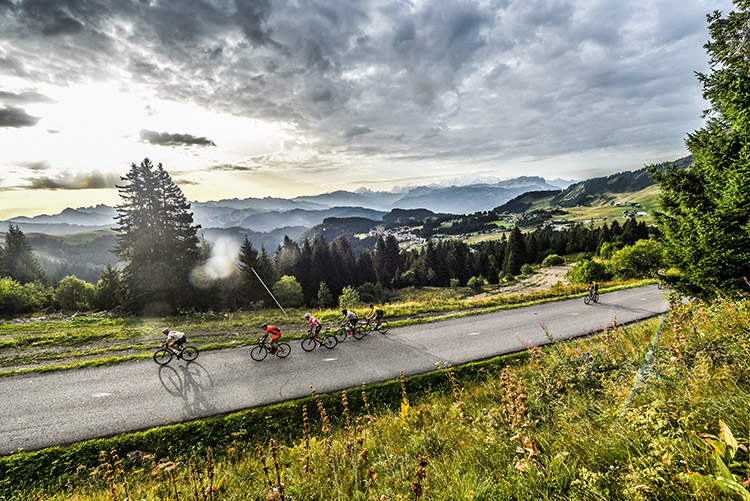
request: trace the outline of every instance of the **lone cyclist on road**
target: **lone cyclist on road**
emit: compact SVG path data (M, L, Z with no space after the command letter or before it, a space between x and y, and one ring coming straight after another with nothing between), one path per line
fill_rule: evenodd
M266 324L268 323L264 323L260 326L265 332L266 338L268 335L272 336L269 343L270 349L271 347L270 353L275 355L278 350L276 345L276 341L283 335L281 331L278 327L271 325Z
M349 329L350 333L350 337L353 337L355 328L358 321L358 318L355 312L346 310L346 308L342 309L343 317L338 323L340 325L346 325Z

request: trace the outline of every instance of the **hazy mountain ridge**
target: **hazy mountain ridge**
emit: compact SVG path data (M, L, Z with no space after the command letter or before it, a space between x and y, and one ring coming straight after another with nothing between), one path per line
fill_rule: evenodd
M271 197L259 198L229 199L190 203L195 223L205 228L221 228L242 227L250 230L263 232L286 226L315 226L328 217L361 217L378 219L394 209L426 209L436 213L462 214L491 209L526 191L556 188L540 177L524 176L491 184L474 184L458 186L421 186L402 191L385 192L362 189L353 192L340 190L324 194L286 199ZM105 204L92 207L68 208L58 214L29 217L15 217L0 223L14 222L25 232L36 232L54 234L67 234L83 231L116 227L116 209Z

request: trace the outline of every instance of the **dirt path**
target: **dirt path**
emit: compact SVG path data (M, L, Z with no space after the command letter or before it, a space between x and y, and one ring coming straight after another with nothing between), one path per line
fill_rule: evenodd
M563 265L540 268L531 276L522 278L510 285L495 288L491 291L477 295L466 299L479 299L485 297L506 294L522 293L549 289L559 282L565 284L567 283L565 276L573 265Z

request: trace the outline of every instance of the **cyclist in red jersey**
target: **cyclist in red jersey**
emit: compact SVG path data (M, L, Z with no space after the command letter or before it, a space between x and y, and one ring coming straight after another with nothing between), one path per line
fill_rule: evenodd
M266 336L270 335L272 336L270 340L269 345L271 348L271 353L274 354L276 353L278 349L275 344L278 339L282 336L282 332L278 327L265 323L261 325L261 328L265 330Z

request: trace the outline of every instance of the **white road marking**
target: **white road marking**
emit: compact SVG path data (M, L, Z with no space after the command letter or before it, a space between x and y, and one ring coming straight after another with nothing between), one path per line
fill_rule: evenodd
M328 359L323 359L323 361L328 362L339 360L336 358L326 358Z
M570 314L572 315L570 316L577 316L580 314L576 312L574 312Z
M467 334L469 336L476 336L480 334L481 333L476 332L472 332Z
M96 398L101 398L109 396L113 396L111 395L113 394L104 392L105 393L99 393L91 395Z

